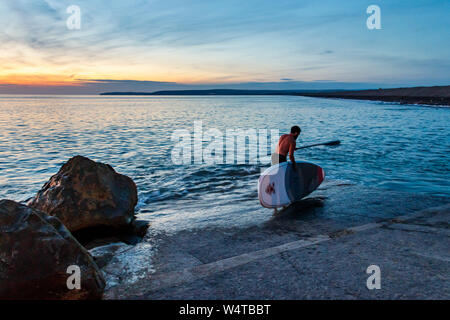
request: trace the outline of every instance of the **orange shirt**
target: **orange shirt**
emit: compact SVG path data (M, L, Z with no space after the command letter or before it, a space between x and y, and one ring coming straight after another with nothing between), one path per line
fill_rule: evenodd
M286 157L289 152L292 154L294 153L296 146L296 141L292 134L285 134L280 137L280 138L275 152Z

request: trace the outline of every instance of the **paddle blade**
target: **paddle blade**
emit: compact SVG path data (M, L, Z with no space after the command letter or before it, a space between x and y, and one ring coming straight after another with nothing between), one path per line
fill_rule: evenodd
M340 140L334 140L336 141L333 141L323 144L329 146L335 145L339 145L341 143Z
M326 146L330 146L339 145L341 142L338 140L334 140L336 141L332 141L324 143L320 143L304 146L296 148L295 150L303 149L317 146L321 146L325 145Z

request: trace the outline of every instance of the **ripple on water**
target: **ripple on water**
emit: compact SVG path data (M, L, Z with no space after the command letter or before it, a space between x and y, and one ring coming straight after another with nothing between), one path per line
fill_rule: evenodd
M338 139L343 143L338 147L319 147L297 151L297 157L319 164L326 170L327 180L322 189L348 184L359 184L387 189L446 196L450 196L450 137L449 133L450 109L356 101L331 100L301 97L170 97L120 98L91 96L81 97L23 97L1 96L0 101L0 197L23 201L34 195L68 158L80 154L111 165L118 171L133 178L138 186L139 195L138 212L161 224L166 222L181 226L191 224L199 225L229 220L238 221L236 212L244 210L260 210L256 185L259 174L267 165L256 164L207 166L203 165L176 166L171 163L172 135L174 129L186 129L192 132L194 121L203 120L203 129L216 128L225 133L227 129L279 129L282 134L293 124L299 124L303 129L298 145ZM189 216L189 220L177 220L182 216Z

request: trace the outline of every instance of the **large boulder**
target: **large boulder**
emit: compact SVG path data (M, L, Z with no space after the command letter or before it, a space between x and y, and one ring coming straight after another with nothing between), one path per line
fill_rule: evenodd
M74 232L84 229L99 227L110 227L118 229L129 226L134 219L134 209L137 203L137 187L131 178L117 173L110 165L95 162L82 156L76 156L63 165L59 172L50 179L37 194L34 198L29 201L27 205L51 215L58 217L70 231Z
M94 299L101 298L105 285L105 280L90 254L84 249L58 219L21 204L8 200L0 200L0 299ZM80 274L80 288L69 289L68 284L76 284L75 280L69 278L76 275L71 266L79 267Z

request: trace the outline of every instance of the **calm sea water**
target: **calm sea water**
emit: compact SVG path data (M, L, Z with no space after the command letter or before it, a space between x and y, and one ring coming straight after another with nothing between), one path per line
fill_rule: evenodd
M231 221L252 220L254 216L241 213L261 210L257 197L257 180L263 164L228 165L174 165L171 160L171 151L174 145L170 138L175 129L186 129L193 133L194 120L202 120L204 130L216 128L225 132L227 128L256 129L279 129L283 134L294 124L300 125L303 131L298 145L340 139L343 145L337 147L320 147L297 151L297 157L320 164L326 171L328 181L344 180L351 183L386 189L445 196L450 196L450 108L390 104L375 102L275 96L152 97L50 96L0 96L0 197L23 201L33 196L69 157L80 154L112 165L117 171L133 178L138 186L139 194L138 213L157 224L176 226L211 224Z

